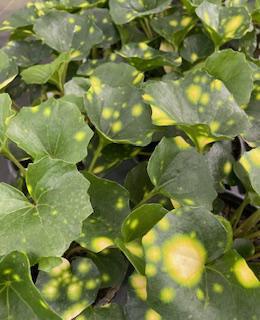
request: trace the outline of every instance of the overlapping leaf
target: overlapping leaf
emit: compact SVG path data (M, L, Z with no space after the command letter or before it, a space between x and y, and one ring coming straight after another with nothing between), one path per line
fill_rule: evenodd
M75 319L77 320L99 320L108 319L125 320L124 314L121 306L117 304L109 304L98 308L99 307L91 307L85 310L80 316Z
M6 136L7 124L8 118L15 114L14 113L11 108L12 102L9 95L5 93L1 94L0 95L0 147L1 149L4 145L6 140Z
M1 49L0 52L0 90L7 86L16 76L18 72L18 70L17 66L11 57L10 57L5 53L3 49Z

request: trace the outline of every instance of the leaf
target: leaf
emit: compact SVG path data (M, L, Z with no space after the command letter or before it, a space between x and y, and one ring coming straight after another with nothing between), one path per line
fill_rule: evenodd
M201 59L205 58L209 55L214 51L214 45L212 41L203 33L197 33L186 37L183 42L183 44L180 51L180 55L186 60L191 63L194 63Z
M217 195L214 188L214 183L209 171L206 161L203 156L195 151L195 149L188 146L183 149L171 139L163 138L159 144L155 149L149 161L147 170L149 176L157 191L175 200L180 205L200 206L200 205L210 209L213 201Z
M141 238L160 220L162 219L167 212L167 210L163 208L160 204L144 204L134 210L127 216L122 225L121 230L125 242L130 242L136 239Z
M113 303L114 304L109 304L99 307L90 307L83 312L80 316L75 319L77 320L99 320L108 319L125 320L125 319L122 308L120 305Z
M69 320L74 318L80 314L83 310L89 306L95 301L100 285L100 274L95 264L90 259L86 258L78 257L71 262L71 265L64 257L62 263L55 267L49 272L40 271L38 276L36 285L49 305L65 320Z
M88 79L81 77L73 77L72 79L65 83L64 87L64 91L65 95L74 95L82 97L85 95L90 86L90 83Z
M148 278L148 302L165 320L172 319L183 319L196 314L197 319L208 319L213 317L217 319L235 318L243 320L245 316L249 318L256 318L259 313L259 307L250 308L259 295L259 282L244 260L234 251L226 248L227 236L222 224L209 212L202 208L191 209L186 207L174 211L165 216L143 239L146 261L146 274ZM168 223L168 229L163 230L160 225ZM182 303L185 296L185 301L190 303Z
M202 21L206 29L210 35L216 46L220 46L231 39L238 39L242 37L250 30L251 26L251 18L247 9L243 7L226 7L220 6L216 4L211 3L205 0L199 6L195 11L197 15Z
M56 0L59 4L59 6L63 6L67 9L80 9L78 8L86 9L91 8L100 4L100 5L104 3L106 1L104 0L87 0L89 1L83 0Z
M233 97L222 82L214 78L204 71L198 70L192 73L188 73L184 78L174 81L151 81L146 84L145 91L144 100L151 105L153 123L157 125L178 125L196 144L198 148L203 148L207 143L225 138L232 138L244 132L249 125L248 119L244 111L239 108Z
M129 206L129 198L127 190L115 182L99 178L85 172L84 175L91 182L89 193L94 212L88 220L84 221L80 238L78 240L81 246L85 247L94 252L99 252L108 247L114 244L114 241L116 237L120 236L121 232L121 225L124 220L130 211Z
M8 137L35 159L39 159L47 155L52 158L64 160L71 163L76 163L81 161L87 154L87 147L93 134L90 128L86 124L77 107L71 103L58 101L52 98L38 106L30 108L23 108L10 122L7 133Z
M0 296L0 319L6 319L21 320L21 313L26 319L45 320L45 319L52 320L62 320L56 313L55 314L43 299L39 292L33 284L30 273L30 265L27 256L23 253L13 252L2 258L0 262L0 279L1 283L0 288L1 295Z
M89 185L88 181L77 171L75 166L59 160L44 158L37 162L29 165L26 180L27 188L32 199L31 203L22 192L9 185L2 183L0 185L0 208L1 216L0 255L6 254L14 250L18 250L26 252L32 257L45 257L62 255L72 241L78 237L80 233L82 221L92 213L92 210L87 192Z
M29 26L33 24L37 16L37 12L33 6L32 6L24 8L20 8L20 9L15 11L8 19L9 20L5 20L2 22L2 26L0 29L0 31L11 30L13 30L17 28L21 28Z
M53 10L35 21L34 27L34 31L39 38L50 47L59 52L65 52L74 51L74 58L79 59L88 55L91 48L101 42L103 38L102 32L96 25L90 17L86 15L73 15L66 12Z
M5 53L3 49L1 49L0 52L0 90L7 86L10 82L12 82L18 73L18 69L14 61Z
M61 257L42 257L44 258L40 258L38 262L38 269L45 272L49 272L55 267L56 267L62 263L63 261Z
M110 141L118 143L126 143L141 146L149 144L153 133L153 127L151 121L149 108L142 102L140 90L133 86L127 85L129 86L112 87L101 82L99 78L95 77L91 79L91 87L87 94L87 113L91 121L99 132L100 132Z
M3 93L1 94L0 95L0 145L1 151L4 146L6 142L6 137L7 123L12 116L14 115L14 111L11 110L12 101L10 97L7 93Z
M189 15L184 12L178 10L172 14L163 17L155 16L151 21L151 26L154 30L156 32L174 46L178 47L188 32L194 27L196 20L194 17Z
M246 104L249 102L252 90L253 90L253 72L243 53L236 52L230 49L226 49L215 53L209 57L206 61L205 67L209 74L223 82L228 90L230 91L239 105Z
M138 1L134 0L123 1L117 0L110 0L109 3L110 9L110 13L114 22L119 25L127 23L136 18L161 12L165 10L169 6L171 2L170 0L159 0L155 1L147 0Z
M161 66L171 66L175 67L180 65L182 61L176 52L164 52L153 48L148 46L144 41L139 43L128 43L122 47L118 54L127 60L131 64L139 70L145 71L150 70L157 68Z

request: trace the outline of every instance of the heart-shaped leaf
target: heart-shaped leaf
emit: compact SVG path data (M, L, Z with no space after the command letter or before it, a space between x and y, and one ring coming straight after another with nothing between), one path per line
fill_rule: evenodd
M0 255L6 254L14 250L18 250L28 252L30 256L43 257L62 255L71 242L79 236L81 228L82 221L88 217L92 212L92 210L87 191L89 186L88 181L77 171L75 166L59 160L44 158L38 162L29 165L26 180L27 188L32 199L33 203L28 200L19 190L4 183L0 184L0 210L1 214Z
M212 203L217 195L214 188L214 183L208 168L206 161L202 155L198 153L195 149L188 146L183 149L180 147L172 139L163 138L159 144L155 149L149 161L147 170L150 178L155 187L156 190L175 200L180 205L184 205L197 206L202 205L208 208L212 208Z
M30 265L27 257L25 254L17 252L13 252L0 260L0 282L1 280L0 289L1 294L0 297L0 318L3 319L21 320L21 315L27 319L44 320L46 319L51 320L62 320L46 303L34 285L31 278L30 271Z
M87 146L93 134L91 130L85 122L83 117L76 106L68 102L62 102L52 98L38 106L30 108L24 108L12 119L8 128L8 137L35 159L39 159L47 155L53 158L64 160L71 163L76 163L82 160L87 154Z
M71 264L65 259L63 259L62 263L55 267L49 272L42 271L38 274L36 285L44 298L48 303L57 313L61 315L63 320L69 320L74 318L95 301L100 285L100 274L95 264L90 259L78 257L71 262Z
M13 81L13 80L16 76L18 72L18 70L17 66L13 60L5 53L3 49L1 49L0 52L0 90L7 86L9 83Z

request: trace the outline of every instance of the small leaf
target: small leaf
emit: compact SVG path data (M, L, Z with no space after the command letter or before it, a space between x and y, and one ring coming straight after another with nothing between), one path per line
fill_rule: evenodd
M163 138L159 144L155 149L148 163L148 173L150 178L156 189L163 194L175 200L181 205L199 206L201 205L211 209L213 200L215 199L217 195L214 188L214 183L209 171L207 164L203 156L195 151L194 148L188 147L184 149L180 148L172 139Z
M38 274L36 285L45 299L56 312L61 315L63 320L69 320L74 318L80 314L83 310L89 306L95 301L100 285L100 274L95 264L90 259L79 257L71 261L71 265L66 259L62 258L62 263L55 267L49 272L40 271L39 276Z
M7 86L10 82L12 82L18 73L18 70L17 66L13 60L5 53L3 49L1 49L0 52L0 90Z
M84 221L81 235L78 241L82 246L87 248L94 252L99 252L108 247L114 244L114 241L116 237L120 236L121 232L121 225L124 220L130 211L129 206L129 198L127 190L115 182L99 178L85 172L84 174L91 183L89 193L94 212L88 220Z
M7 93L3 93L1 94L0 95L0 149L4 146L7 138L6 136L7 124L10 118L14 115L14 111L11 110L12 101Z
M1 293L0 298L0 319L6 319L21 320L21 315L27 319L44 320L44 319L53 320L61 320L61 318L54 312L51 309L42 298L39 292L33 284L30 273L30 265L28 259L25 254L17 252L13 252L0 260L0 289Z
M64 160L71 163L76 163L82 160L87 154L87 147L93 134L90 128L86 125L83 117L76 106L70 103L57 100L52 98L38 106L29 108L23 108L11 121L9 126L7 136L21 148L31 155L33 159L39 159L47 155L53 158Z
M151 70L157 68L161 66L170 66L175 67L180 65L182 61L176 52L166 52L158 50L148 46L144 41L139 43L128 43L122 47L118 54L127 60L131 64L139 70L144 70L142 71Z
M127 23L136 18L161 12L165 10L170 4L172 0L159 0L155 1L147 0L143 0L139 2L135 0L122 1L120 0L110 0L109 3L110 9L110 13L114 22L119 25Z
M59 160L44 158L37 162L29 165L26 180L27 188L34 203L30 202L23 193L13 187L3 183L0 184L0 204L1 220L0 255L6 254L14 250L18 250L26 252L32 257L40 257L57 256L62 255L72 241L78 237L80 233L82 221L92 213L92 210L87 192L89 185L88 181L77 171L75 166Z

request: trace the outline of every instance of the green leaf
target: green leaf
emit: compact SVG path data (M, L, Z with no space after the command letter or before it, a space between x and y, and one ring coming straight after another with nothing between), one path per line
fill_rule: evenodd
M210 35L216 46L222 45L224 43L232 39L238 39L245 35L250 30L251 26L251 18L247 9L243 7L225 7L205 1L200 4L200 6L195 10L197 15L202 21L206 29Z
M162 219L167 212L167 210L163 208L160 204L144 204L134 210L127 216L122 225L121 230L125 242L130 242L136 239L141 238L160 220Z
M65 9L80 9L78 8L85 9L92 8L92 7L103 4L106 0L87 0L89 1L83 0L56 0L57 3L58 1L58 7L65 7Z
M73 15L66 12L53 10L37 20L34 26L34 31L39 38L50 47L59 52L65 52L74 51L74 58L79 59L88 55L91 48L101 42L103 38L103 34L90 17L86 15Z
M27 188L32 199L32 203L27 199L23 193L9 185L2 183L0 185L1 238L0 245L0 255L6 254L14 250L18 250L28 252L31 256L42 257L57 256L62 255L72 241L78 237L80 233L82 221L90 215L92 211L87 191L90 183L77 171L75 166L59 160L44 158L37 162L29 165L26 180Z
M232 138L244 132L249 125L248 119L244 111L239 108L233 97L222 82L214 78L204 71L198 70L192 73L189 73L182 79L174 81L153 81L146 83L145 90L144 100L151 105L153 123L159 125L179 125L197 145L200 148L211 142L225 138Z
M100 285L100 274L95 264L90 259L86 258L78 257L71 262L71 264L65 259L63 259L62 263L55 267L49 272L42 271L38 274L36 285L45 299L56 312L61 315L62 319L72 319L79 315L83 310L89 306L95 301Z
M78 318L77 316L77 320L101 320L108 319L125 320L124 314L121 306L117 304L110 304L99 307L90 307L83 312Z
M121 232L121 225L126 217L130 213L129 204L129 196L127 190L115 182L99 178L86 172L83 174L91 183L89 190L90 199L93 207L94 212L88 220L84 221L80 238L78 240L81 246L85 247L94 252L99 252L108 247L114 244L114 241L116 237L120 236Z
M259 282L244 260L233 250L226 251L227 234L222 224L209 212L202 208L191 209L186 207L174 211L165 216L143 239L146 261L146 274L148 278L148 302L165 320L176 319L184 319L195 314L198 319L209 319L213 316L217 319L237 318L242 320L245 316L255 320L260 310L258 306L251 308L258 296L260 289ZM162 229L162 225L168 224L168 228ZM190 303L182 303L185 296L185 301Z
M239 105L246 104L249 102L252 90L253 90L253 71L250 66L246 59L245 55L242 53L236 52L230 49L226 49L215 53L209 57L206 61L205 67L209 74L223 82L227 88L232 94Z
M201 205L211 209L213 200L215 199L217 195L214 188L214 183L206 162L205 158L193 148L186 145L184 149L171 139L163 138L159 144L155 149L148 163L148 174L157 191L175 200L180 205L200 206Z
M77 107L70 103L57 100L52 98L38 106L30 108L23 108L10 122L7 133L8 137L35 159L39 159L47 155L52 158L61 159L71 163L76 163L82 160L87 154L87 147L93 134L91 130L85 122L83 117Z
M166 52L158 50L148 46L144 41L139 43L128 43L122 47L118 54L127 60L131 64L139 70L144 70L142 71L151 70L157 68L161 66L169 66L176 67L180 65L182 61L180 56L175 52Z
M139 146L143 146L150 143L153 132L153 128L150 116L150 109L142 101L140 90L133 86L127 85L129 86L112 87L101 82L99 78L95 77L91 79L91 87L87 94L87 113L91 121L99 132L100 131L109 141L120 143L127 143Z
M21 9L15 11L8 19L3 21L1 26L0 31L11 30L11 31L17 28L21 28L26 27L32 25L37 17L37 12L33 6L31 6L24 8L19 8Z
M255 252L255 248L253 244L249 239L241 238L236 238L234 241L234 248L243 258L247 258L253 256Z
M2 149L4 146L6 142L7 137L6 136L7 124L10 118L14 115L14 111L11 109L12 101L10 97L7 93L4 93L0 94L0 148Z
M12 82L18 73L18 69L17 66L13 60L5 53L3 49L1 49L0 52L0 90L7 86L10 82Z
M62 261L63 261L61 257L42 257L44 258L40 258L38 262L38 269L45 272L49 272L55 267L56 267L62 263Z
M0 260L0 293L1 291L0 300L0 319L7 319L20 320L22 315L25 319L46 320L62 320L57 314L53 312L43 299L33 283L30 274L30 265L28 259L25 254L17 252L13 252Z
M162 17L158 17L160 16L154 17L151 21L151 26L154 30L156 32L170 43L177 47L179 46L186 35L194 26L197 19L181 11L177 11L172 14Z
M205 58L209 55L214 51L214 45L212 41L203 33L197 33L186 37L183 42L183 44L180 50L180 54L183 58L191 63L193 63Z
M132 0L125 1L117 0L110 0L109 3L110 9L110 13L114 22L119 25L127 23L136 18L161 12L165 10L170 4L172 0L155 0L157 1L145 0L140 1Z

